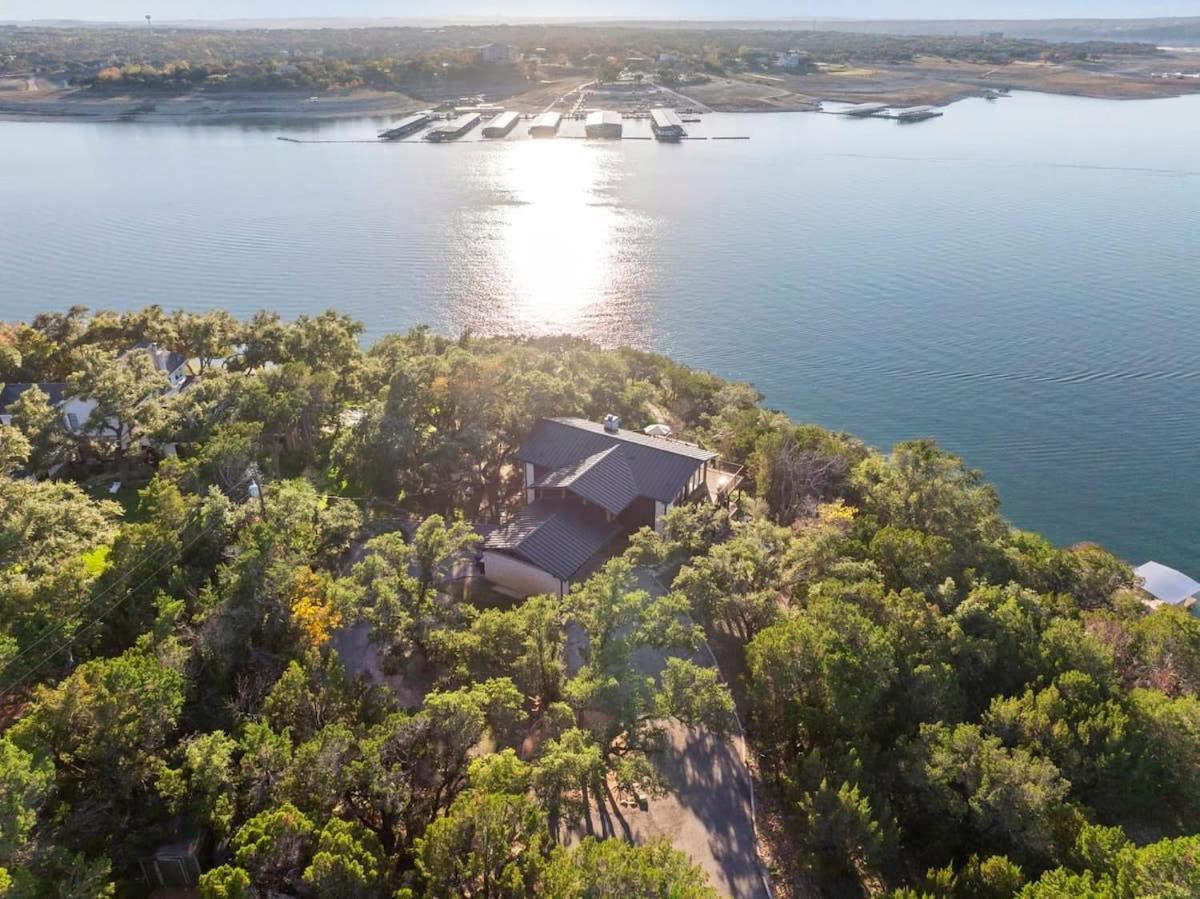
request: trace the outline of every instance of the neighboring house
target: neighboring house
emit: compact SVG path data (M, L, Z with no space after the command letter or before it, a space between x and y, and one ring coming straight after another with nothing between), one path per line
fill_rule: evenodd
M1150 561L1136 568L1134 573L1141 581L1141 588L1148 597L1144 601L1146 605L1156 608L1162 605L1167 605L1187 610L1194 615L1200 614L1200 608L1197 604L1197 594L1200 594L1200 583L1183 573L1154 561Z
M740 469L730 469L718 463L717 454L693 444L622 429L614 416L608 416L603 424L572 418L543 419L538 421L516 454L524 473L526 506L511 522L491 534L482 545L485 576L501 588L520 595L547 593L564 594L572 584L584 579L608 556L615 541L645 526L660 529L663 516L675 505L687 502L727 503L741 482Z
M46 394L51 405L61 410L65 426L70 433L79 436L85 435L85 426L97 405L94 400L79 397L67 398L68 384L60 382L6 384L0 391L0 424L8 425L12 423L12 407L24 392L35 385ZM144 351L149 355L156 370L164 375L168 385L162 396L174 395L186 387L198 371L198 364L178 353L163 349L148 341L142 341L121 356L124 360L133 352ZM112 439L112 435L104 433L86 435L98 439ZM169 454L173 454L173 444L165 448ZM223 360L216 360L213 365L223 364Z
M153 362L155 369L165 375L172 391L176 391L185 386L188 379L196 374L196 367L191 360L181 354L161 348L149 341L142 341L134 346L129 352L143 350L149 354Z
M51 406L59 408L62 412L65 425L72 434L80 434L85 424L97 405L94 401L82 398L65 399L68 384L51 382L34 384L26 383L6 383L0 393L0 424L8 425L12 423L12 407L26 391L35 386L47 395Z

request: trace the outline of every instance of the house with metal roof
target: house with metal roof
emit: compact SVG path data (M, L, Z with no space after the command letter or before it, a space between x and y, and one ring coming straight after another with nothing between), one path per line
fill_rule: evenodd
M1140 580L1141 590L1150 597L1145 600L1146 604L1155 607L1167 605L1188 610L1193 614L1200 612L1200 607L1197 603L1197 596L1200 592L1200 583L1185 574L1158 562L1150 561L1136 568L1134 573Z
M572 584L585 578L610 554L618 540L643 527L660 528L664 514L679 503L702 501L727 503L741 482L741 470L720 464L716 453L670 437L622 429L616 416L609 416L601 423L575 418L544 418L537 422L516 454L523 470L526 505L513 520L490 535L482 546L485 576L503 589L521 595L548 593L564 594Z

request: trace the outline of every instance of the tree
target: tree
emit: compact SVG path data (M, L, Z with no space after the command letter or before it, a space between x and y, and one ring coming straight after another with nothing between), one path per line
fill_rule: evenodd
M1130 728L1128 715L1120 703L1107 697L1093 679L1081 672L1071 671L1059 676L1051 685L1039 691L1029 688L1021 698L995 699L983 721L986 730L1001 737L1007 745L1024 747L1052 760L1072 786L1082 794L1122 791L1131 761L1129 744Z
M81 794L103 805L131 801L135 792L151 785L159 767L159 757L174 732L184 701L184 678L178 671L163 666L157 659L135 648L116 658L94 660L81 665L57 687L39 687L30 711L8 731L14 743L29 752L45 754L54 759L59 773L59 786L69 798Z
M16 428L10 425L0 425L0 476L10 476L24 467L29 460L32 452L30 441Z
M229 865L223 865L203 873L199 880L199 890L201 899L252 899L250 875L243 869Z
M687 597L693 612L703 621L724 627L745 642L749 642L763 628L771 624L782 612L794 583L798 578L799 548L791 531L764 520L756 520L737 528L729 540L712 547L708 554L694 559L682 568L673 586Z
M385 876L382 852L375 836L358 824L333 817L318 836L316 851L303 876L304 883L318 895L332 899L366 899L385 895Z
M164 348L172 350L189 359L195 358L200 375L210 369L217 360L229 356L244 336L244 326L226 310L218 309L200 314L178 311L171 315L165 339L158 339Z
M651 899L715 899L718 893L710 887L702 870L665 840L657 840L641 846L634 846L618 839L599 840L589 835L575 849L556 848L543 876L540 895L565 899L623 899L636 896Z
M12 424L28 441L30 450L28 459L32 472L40 476L46 475L56 462L63 461L63 453L69 441L62 412L52 405L46 393L38 385L33 385L23 392L11 408Z
M848 496L850 489L850 473L853 467L866 454L862 443L842 435L836 435L812 425L796 427L789 424L770 431L756 445L751 466L760 497L766 500L772 519L782 524L788 524L800 518L811 517L818 505Z
M166 378L156 369L148 352L134 351L120 357L90 347L81 350L77 369L68 380L67 398L92 401L94 407L86 420L74 434L75 439L91 443L98 451L103 449L119 459L144 435L153 430L162 411L157 399L167 387Z
M784 764L790 754L833 745L838 740L857 742L884 724L883 701L897 672L886 633L853 605L834 598L811 603L805 611L793 614L760 633L746 649L753 719L760 744L774 765Z
M590 796L600 795L602 781L605 774L605 763L603 751L588 731L573 726L545 745L533 771L532 778L533 790L548 813L551 832L558 839L560 822L565 818L571 822L583 815L588 806Z
M189 813L202 821L220 842L230 836L237 808L236 778L233 757L239 743L219 730L213 733L196 735L187 741L183 748L182 763L179 768L165 768L158 776L158 791L177 814Z
M53 788L54 766L46 756L39 758L21 748L7 738L0 738L0 868L14 869L31 863L31 847L27 844L37 823L38 814L50 797Z
M880 528L871 540L869 548L870 557L877 563L884 576L884 584L891 590L915 589L932 598L936 596L947 578L952 577L954 549L950 541L945 538L927 535L917 530L889 527Z
M588 638L583 650L585 664L566 685L565 697L582 721L591 718L593 735L602 748L605 761L623 789L650 788L656 781L647 759L661 741L663 720L672 718L687 724L724 725L717 733L729 728L732 699L713 675L696 671L695 662L671 659L661 686L634 662L634 653L643 647L669 651L694 650L699 638L696 627L685 619L687 600L680 594L657 597L638 587L638 580L629 561L617 557L570 596L571 611ZM702 688L694 695L685 695L684 685L690 683Z
M923 725L917 738L911 742L903 769L906 789L904 821L910 831L910 846L920 854L934 848L968 845L997 850L1037 865L1052 862L1063 856L1063 826L1070 814L1067 799L1069 785L1050 761L1033 756L1027 749L1006 749L998 738L986 736L977 725L962 724L951 726L942 723Z
M284 889L296 882L304 859L308 857L315 829L313 823L292 805L286 803L281 806L261 813L248 820L238 831L232 843L237 866L249 873L255 886L261 889ZM235 875L229 875L230 879L241 880Z
M447 629L436 632L436 657L454 670L461 680L511 677L523 694L534 700L539 709L544 710L560 699L565 675L564 648L565 639L558 599L550 596L530 598L512 610L485 609L471 620L469 627L462 631Z
M426 882L426 895L432 897L476 897L482 899L531 896L549 844L545 815L535 800L525 792L529 774L510 752L506 758L504 779L485 785L481 781L489 779L483 758L472 764L471 782L473 786L455 799L446 815L433 822L414 846L419 869Z
M851 477L851 486L861 495L863 512L883 525L915 530L950 541L956 552L956 563L964 567L988 561L994 543L1007 532L1007 526L998 513L999 500L995 490L984 482L980 471L968 468L958 457L943 451L932 440L899 443L888 457L870 456L856 466Z
M439 587L455 565L461 563L479 538L464 521L458 519L448 526L440 516L430 516L417 529L411 543L401 533L391 533L370 540L366 545L363 560L354 566L351 576L361 592L360 606L365 609L378 634L402 651L415 647L426 650L430 634L453 609L446 609L434 601Z

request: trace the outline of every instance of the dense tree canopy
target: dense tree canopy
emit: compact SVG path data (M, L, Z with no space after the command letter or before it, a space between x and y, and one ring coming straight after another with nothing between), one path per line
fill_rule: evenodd
M0 885L19 897L137 895L144 863L166 844L194 846L202 896L706 897L713 894L695 860L662 841L637 846L596 833L592 819L668 789L660 764L673 726L726 735L742 720L758 773L762 838L781 895L1022 896L1194 896L1200 823L1200 620L1183 610L1147 608L1128 565L1095 545L1062 548L1010 527L983 476L927 439L886 452L763 409L756 391L633 349L603 350L577 338L446 338L421 328L362 349L360 326L334 313L287 322L266 313L250 322L153 310L118 315L77 310L3 328L0 376L9 381L66 382L73 395L95 399L109 449L71 432L44 392L26 391L0 439ZM515 449L538 416L609 414L635 427L660 420L747 468L741 495L730 506L680 506L567 595L516 600L485 589L472 564L482 526L504 521L524 499ZM130 349L148 341L188 357L192 378L170 392Z

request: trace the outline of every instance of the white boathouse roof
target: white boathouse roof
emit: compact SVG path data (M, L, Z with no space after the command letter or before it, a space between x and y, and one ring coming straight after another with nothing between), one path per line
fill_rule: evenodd
M1135 569L1135 573L1143 582L1143 589L1162 602L1171 605L1181 605L1200 592L1200 583L1183 573L1157 562L1149 561Z

